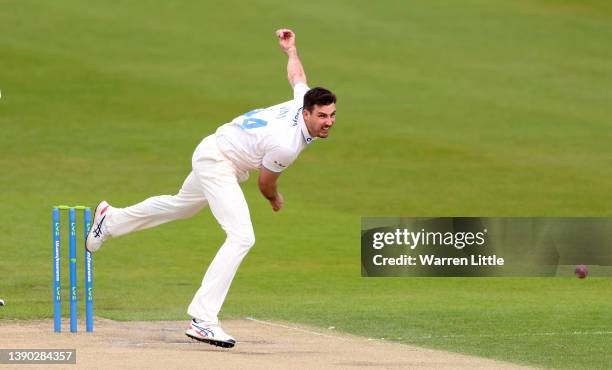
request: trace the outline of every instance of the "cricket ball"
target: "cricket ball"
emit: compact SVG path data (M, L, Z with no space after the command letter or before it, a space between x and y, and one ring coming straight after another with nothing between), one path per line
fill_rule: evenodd
M584 265L577 265L574 272L576 277L582 279L586 277L588 273L587 267Z

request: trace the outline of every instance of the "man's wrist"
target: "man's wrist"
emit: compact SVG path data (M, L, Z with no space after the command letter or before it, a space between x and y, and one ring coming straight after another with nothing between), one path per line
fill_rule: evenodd
M262 194L267 200L272 201L278 196L278 192L273 192L262 190L261 192Z
M290 48L285 49L286 54L288 55L297 54L297 50L295 46L291 46L293 47L288 47Z

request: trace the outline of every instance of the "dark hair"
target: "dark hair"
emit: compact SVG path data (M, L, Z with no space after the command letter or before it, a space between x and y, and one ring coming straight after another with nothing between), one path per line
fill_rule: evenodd
M320 87L314 87L307 92L304 96L303 108L308 111L312 112L315 105L319 105L324 106L329 105L336 102L336 96L330 91L324 88Z

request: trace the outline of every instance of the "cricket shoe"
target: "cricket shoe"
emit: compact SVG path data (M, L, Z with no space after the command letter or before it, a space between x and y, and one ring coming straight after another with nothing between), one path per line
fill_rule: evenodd
M235 346L236 340L225 332L218 324L208 324L203 322L199 323L194 319L192 319L187 329L185 334L189 337L196 340L208 343L215 346L226 348L231 348Z
M94 219L92 224L88 232L86 243L86 248L91 252L96 252L101 246L106 239L110 236L106 228L105 222L112 208L106 201L103 201L98 204L94 213Z

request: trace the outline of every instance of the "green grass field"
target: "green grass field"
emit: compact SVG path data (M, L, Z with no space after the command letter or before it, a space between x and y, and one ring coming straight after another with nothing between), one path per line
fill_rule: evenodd
M510 1L312 1L307 3L239 2L7 1L0 1L0 124L1 130L0 295L8 304L0 310L0 319L51 318L51 206L60 203L83 203L94 206L103 198L117 206L127 206L151 195L175 193L190 170L191 153L200 140L221 124L250 109L272 105L291 97L285 71L286 61L272 32L283 25L293 28L311 86L322 85L338 93L338 120L329 140L314 143L280 179L286 209L275 215L258 192L254 175L243 187L250 206L258 242L240 268L220 318L252 317L335 327L340 331L538 366L558 368L604 368L612 365L612 285L610 279L520 278L360 278L359 233L360 216L612 216L612 47L612 6L608 1L532 0ZM207 209L193 218L112 240L95 257L96 315L119 320L187 319L186 309L224 235Z

